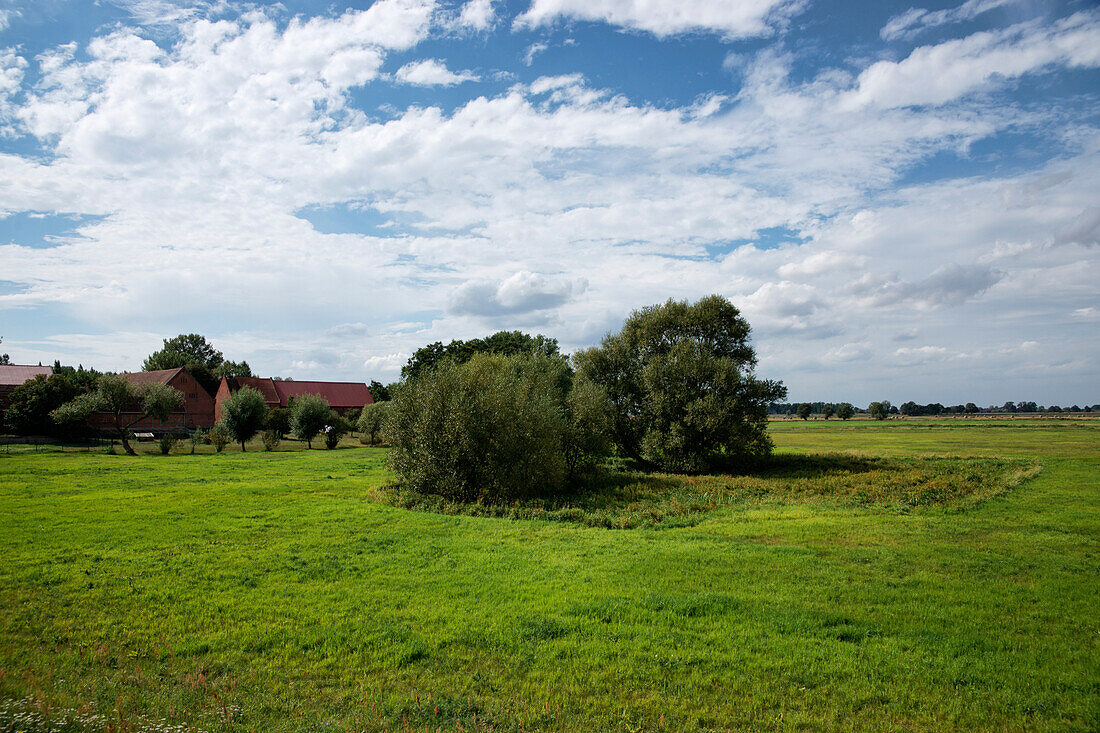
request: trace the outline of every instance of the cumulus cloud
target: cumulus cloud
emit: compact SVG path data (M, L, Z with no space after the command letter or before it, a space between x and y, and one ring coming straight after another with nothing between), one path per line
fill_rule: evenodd
M1080 12L1049 27L1035 22L1024 23L1003 30L975 33L965 38L917 48L903 61L880 61L860 72L856 88L845 96L844 104L851 107L873 105L885 108L913 105L940 105L990 85L1056 66L1094 68L1100 65L1100 12Z
M476 81L480 78L470 71L452 72L440 61L433 59L426 59L405 64L395 74L395 79L403 83L420 86L451 86L468 81Z
M1017 4L1021 0L968 0L959 7L932 11L920 8L911 8L903 13L892 17L880 31L880 36L887 41L910 38L928 29L949 24L972 20L982 14L1009 5Z
M560 19L604 22L624 28L648 32L660 38L690 32L714 32L729 38L745 38L771 35L774 29L802 8L804 3L790 0L748 0L734 3L692 0L533 0L529 9L515 19L518 27L536 27L552 23Z
M482 280L466 282L454 290L449 302L449 310L456 315L495 316L526 313L559 307L585 291L589 283L583 278L570 279L525 271L520 271L502 280Z
M492 27L496 20L496 12L493 6L493 0L469 0L462 8L457 21L458 26L476 31L483 31Z
M955 353L977 338L996 343L1038 333L1076 364L1087 357L1089 317L1070 315L1094 307L1098 261L1080 245L1095 241L1094 212L1100 172L1095 133L1069 101L1024 106L1006 95L997 108L960 93L939 105L847 104L862 87L861 69L825 69L811 79L793 72L797 59L774 49L744 53L740 90L673 104L648 104L570 73L494 90L487 84L458 105L392 109L381 119L355 105L354 88L377 81L393 51L414 48L436 21L430 3L390 1L331 17L275 21L263 13L182 22L176 42L154 44L142 30L109 28L86 44L57 46L12 67L10 124L42 146L43 155L0 154L0 210L95 214L45 255L27 242L0 245L3 279L14 284L0 308L48 308L84 324L86 339L34 344L5 334L5 350L51 361L59 353L104 368L133 368L167 334L205 327L223 350L269 374L336 377L393 379L405 354L430 341L483 336L490 327L542 329L569 349L589 345L639 306L721 292L747 313L760 347L762 373L788 380L794 399L862 399L835 386L879 391L872 353L884 354L897 366L900 336L929 335ZM928 174L924 162L965 157L970 146L1008 131L1059 145L1050 163L959 179ZM1071 34L1088 26L1079 19L1028 24L974 45L981 53L1027 51L1033 38L1064 49L1021 75L1071 67L1084 51ZM389 225L326 235L295 215L305 207L378 213ZM995 381L997 355L991 351L962 367L946 358L924 377L931 391L962 377ZM157 334L148 348L95 351L87 344L112 342L115 332ZM792 240L763 246L762 230L790 231ZM217 332L232 311L234 332ZM954 399L932 392L920 401Z

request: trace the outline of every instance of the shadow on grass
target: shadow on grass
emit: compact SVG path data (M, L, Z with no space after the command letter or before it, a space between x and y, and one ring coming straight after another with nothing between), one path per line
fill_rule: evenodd
M445 514L568 522L585 526L621 529L644 527L670 528L696 525L718 509L764 503L783 504L822 502L845 506L878 506L904 511L919 507L947 506L968 507L999 494L1038 471L1036 463L990 459L896 458L861 457L847 454L776 455L738 473L687 475L634 471L620 461L563 493L552 497L524 500L459 502L432 495L413 492L397 483L383 487L384 500L397 507Z

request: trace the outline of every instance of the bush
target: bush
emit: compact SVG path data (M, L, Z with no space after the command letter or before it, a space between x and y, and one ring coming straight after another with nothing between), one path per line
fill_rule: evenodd
M261 436L265 451L273 451L280 443L280 437L278 432L269 428L263 432Z
M358 430L362 436L361 441L365 444L373 445L379 442L384 434L385 426L390 410L390 402L381 402L365 406L361 411L357 426Z
M563 358L541 354L521 355L477 354L463 365L447 360L409 380L393 397L386 433L393 446L389 463L409 489L458 501L482 500L495 501L550 495L563 490L570 466L596 458L589 452L600 448L600 421L592 418L593 402L600 393L588 390L570 406L567 401L573 376Z
M219 423L213 426L206 434L210 442L218 453L222 452L227 445L233 440L233 434L223 425Z
M290 432L291 418L290 409L279 407L270 409L264 423L264 428L275 432L280 439Z
M171 449L179 440L178 436L171 434L161 434L158 439L158 446L162 455L167 455L170 453Z
M336 448L340 441L351 429L351 425L347 420L337 413L332 411L326 424L323 430L326 449L332 449Z
M197 447L200 443L208 443L205 435L205 431L201 428L197 428L190 432L188 437L191 448L190 452L193 456Z

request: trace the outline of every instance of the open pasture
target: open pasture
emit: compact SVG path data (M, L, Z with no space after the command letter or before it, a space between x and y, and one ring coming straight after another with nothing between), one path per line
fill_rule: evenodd
M538 512L522 506L512 516L471 516L463 507L446 514L394 507L380 448L130 457L75 453L0 453L0 731L41 730L684 730L793 729L880 730L1096 730L1100 717L1100 421L977 421L931 420L773 423L778 468L743 477L624 477L602 493ZM588 527L587 517L628 517L641 511L668 512L672 518ZM934 479L952 490L932 495L925 490Z

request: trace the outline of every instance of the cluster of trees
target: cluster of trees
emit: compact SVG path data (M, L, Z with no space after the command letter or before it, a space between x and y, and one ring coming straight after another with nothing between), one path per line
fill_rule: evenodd
M560 354L555 340L511 331L443 347L441 342L417 351L403 371L404 381L394 390L391 404L364 408L359 427L374 440L372 427L381 412L381 430L393 447L389 457L394 470L410 488L456 499L508 499L559 492L596 467L612 450L643 465L664 470L697 472L722 468L769 454L772 445L766 433L767 405L786 396L782 384L757 378L749 325L728 299L712 295L693 304L674 301L633 312L618 334L609 334L599 346L579 352L570 360Z
M881 415L883 420L888 415L922 416L955 415L987 413L1086 412L1100 411L1100 405L1081 407L1077 405L1064 408L1057 405L1046 407L1027 401L1018 403L1008 402L1001 406L980 407L973 402L948 406L937 403L922 405L911 401L904 403L899 407L893 405L888 401L881 401L878 408L874 410L875 415ZM796 415L805 420L814 415L822 415L826 420L834 415L846 420L856 413L871 414L874 402L865 410L854 407L849 403L805 402L803 403L773 403L767 408L770 415Z
M202 336L198 334L181 334L173 338L163 340L163 347L149 355L144 361L142 367L143 371L152 371L185 367L200 384L213 396L217 391L221 377L253 377L252 371L246 361L237 362L229 361Z

